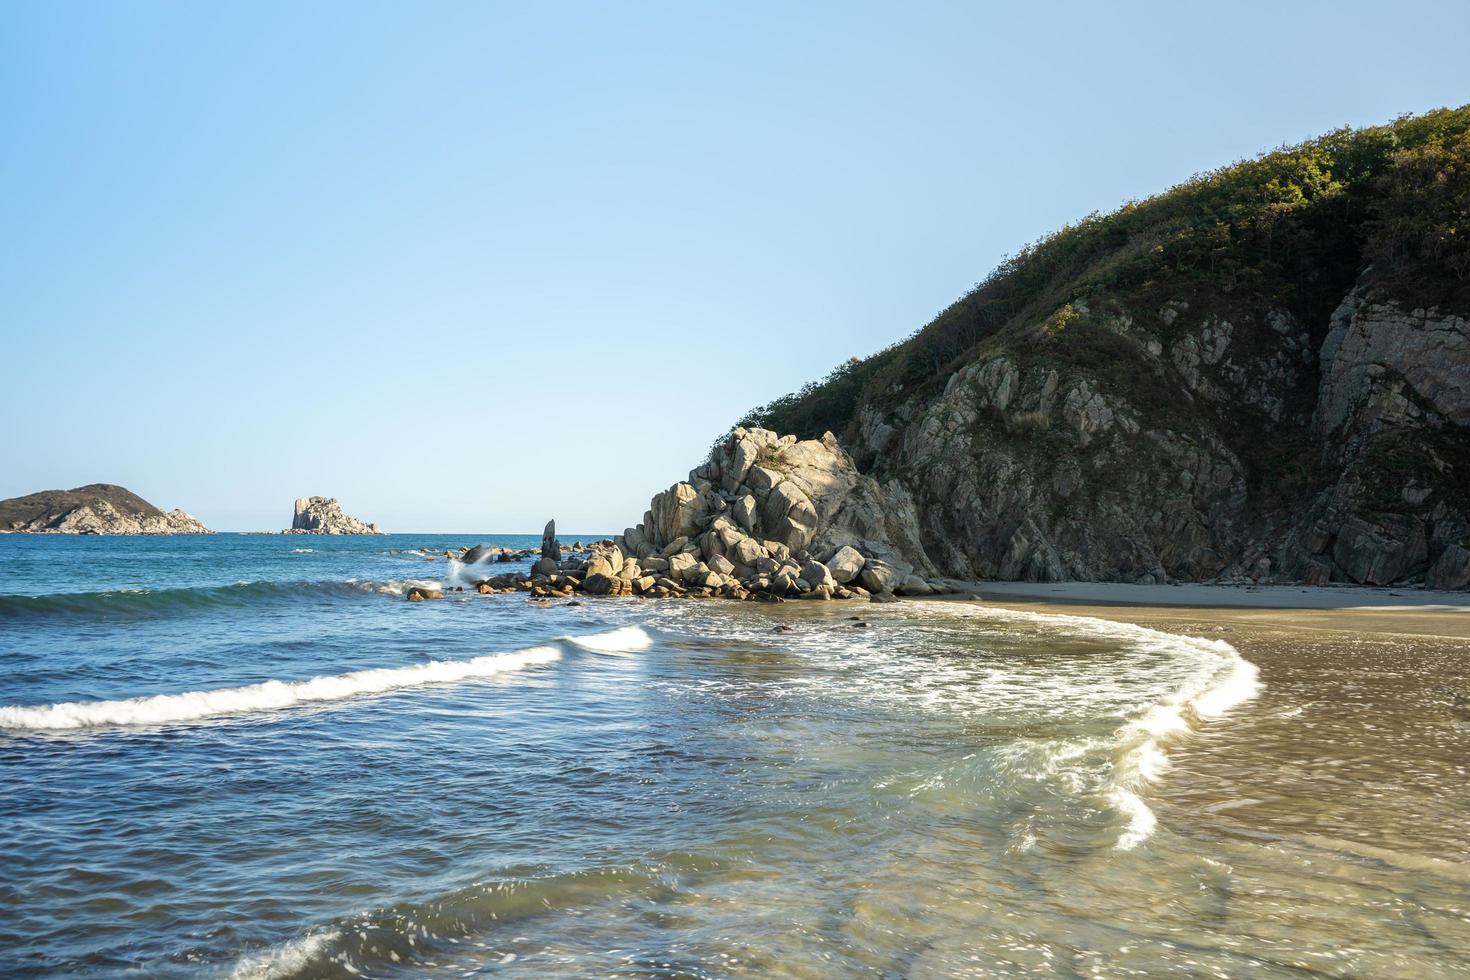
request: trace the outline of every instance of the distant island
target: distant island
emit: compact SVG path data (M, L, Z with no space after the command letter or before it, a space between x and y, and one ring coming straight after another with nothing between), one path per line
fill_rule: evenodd
M294 507L292 525L280 533L289 534L365 535L383 533L375 523L364 522L344 512L336 499L319 496L296 498Z
M164 511L123 487L109 484L92 484L70 490L48 490L0 501L0 533L107 534L142 535L195 534L215 533L201 522L182 510Z

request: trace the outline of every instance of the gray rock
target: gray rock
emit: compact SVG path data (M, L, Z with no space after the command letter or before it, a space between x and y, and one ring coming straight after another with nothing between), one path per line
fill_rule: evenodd
M781 479L780 474L761 466L753 466L748 473L746 481L753 490L760 491L767 491L773 488Z
M909 574L896 591L900 594L907 596L923 596L932 595L935 591L924 579L917 575Z
M1425 584L1431 588L1454 590L1470 588L1470 550L1457 544L1450 544L1441 553L1425 576Z
M296 498L294 506L292 525L285 533L349 535L381 534L376 524L369 524L344 513L336 499L317 496Z
M824 589L830 592L837 584L829 568L822 563L814 560L807 560L800 565L800 578L806 582L809 590Z
M895 591L903 582L906 577L887 563L878 559L869 559L859 573L859 579L863 587L873 593L890 593Z
M678 483L653 498L650 509L653 522L651 530L656 543L668 543L680 537L692 538L701 532L703 518L712 510L712 496L708 489L698 489L690 483Z
M826 562L832 577L837 583L845 585L858 576L865 563L863 555L853 547L844 545Z
M682 580L688 570L693 569L698 563L694 557L686 553L679 553L668 559L669 565L669 577L677 581Z

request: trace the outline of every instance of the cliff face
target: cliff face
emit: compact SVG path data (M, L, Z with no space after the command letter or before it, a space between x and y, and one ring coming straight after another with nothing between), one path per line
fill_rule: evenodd
M123 487L103 484L94 484L66 491L52 490L0 501L0 531L22 533L99 534L134 534L153 535L213 532L195 518L181 510L165 512Z
M1131 397L1080 365L1038 363L1017 350L994 350L952 375L940 396L863 412L856 429L856 451L872 460L874 475L905 487L918 513L925 550L942 572L959 577L1040 580L1266 580L1387 584L1415 580L1446 589L1470 586L1470 429L1470 323L1449 313L1409 310L1369 289L1354 289L1338 308L1320 342L1285 311L1271 309L1191 316L1188 300L1173 300L1147 319L1168 318L1168 330L1143 329L1126 310L1100 314L1077 302L1066 329L1105 331L1131 348L1140 391Z
M1343 132L1218 172L1109 216L1093 217L1027 250L910 339L752 413L745 421L807 436L835 430L865 475L907 501L918 521L918 553L940 574L963 578L1151 581L1224 579L1470 588L1470 242L1470 111L1462 108L1355 133Z
M367 523L344 513L336 498L313 496L296 499L294 506L292 526L281 533L346 535L375 534L382 533L375 523Z

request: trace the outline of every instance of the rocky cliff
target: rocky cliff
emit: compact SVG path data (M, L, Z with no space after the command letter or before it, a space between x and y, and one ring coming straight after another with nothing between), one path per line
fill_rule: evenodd
M1251 580L1470 588L1470 259L1470 110L1461 109L1328 137L1211 174L1161 196L1079 224L1028 249L912 338L757 411L748 420L810 437L837 431L866 476L918 529L901 547L911 562L953 577L1043 580Z
M66 491L50 490L0 501L0 532L29 533L162 535L167 534L214 533L198 520L181 510L165 512L125 488L115 485L93 484Z
M684 481L654 496L644 517L591 559L609 564L593 571L636 584L631 591L656 595L696 589L720 595L819 598L867 597L870 593L927 595L945 586L926 577L935 575L919 537L918 517L904 487L896 481L886 486L861 473L830 433L817 440L803 440L758 428L735 428ZM549 561L543 572L554 573L558 566Z
M344 513L336 499L316 496L295 499L292 526L281 533L347 535L376 534L382 533L375 523L367 523Z

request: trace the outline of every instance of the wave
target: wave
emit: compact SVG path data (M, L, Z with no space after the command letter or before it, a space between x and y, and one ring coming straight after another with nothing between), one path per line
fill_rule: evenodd
M644 903L658 903L666 893L671 877L693 882L710 873L728 873L731 867L720 859L689 852L659 852L642 861L616 865L601 865L549 874L535 867L507 868L500 876L422 901L405 902L337 920L332 925L250 954L238 961L228 975L231 980L263 980L330 975L415 975L415 966L430 965L453 949L471 952L480 967L514 963L518 955L506 949L507 943L477 939L494 928L525 921L545 914L617 900Z
M305 704L334 701L426 685L461 682L552 663L562 658L563 645L596 652L628 653L647 648L653 641L640 627L624 627L601 634L564 638L552 644L463 660L434 661L405 667L368 669L292 682L275 680L232 688L155 695L128 699L0 707L0 729L28 731L63 731L103 727L144 726L195 722L218 717L281 710Z
M123 589L38 595L0 595L0 620L15 620L48 616L129 618L145 619L173 615L183 612L229 607L245 607L259 602L280 599L316 599L326 595L347 596L377 589L374 583L350 581L249 581L224 585L158 589Z
M1114 759L1103 795L1125 821L1115 846L1123 851L1135 848L1154 834L1158 820L1142 795L1148 785L1159 780L1169 767L1167 746L1195 733L1201 724L1220 717L1260 693L1259 670L1226 641L1164 632L1140 626L1087 617L1002 609L965 607L965 614L1008 620L1045 623L1118 640L1137 650L1190 657L1197 665L1195 673L1170 695L1144 709L1138 716L1122 725L1107 742ZM1054 762L1083 755L1083 748L1068 743L1055 749Z
M341 934L335 931L310 933L296 940L242 958L229 973L228 980L268 980L295 975L311 964L324 958L333 945L341 939Z

